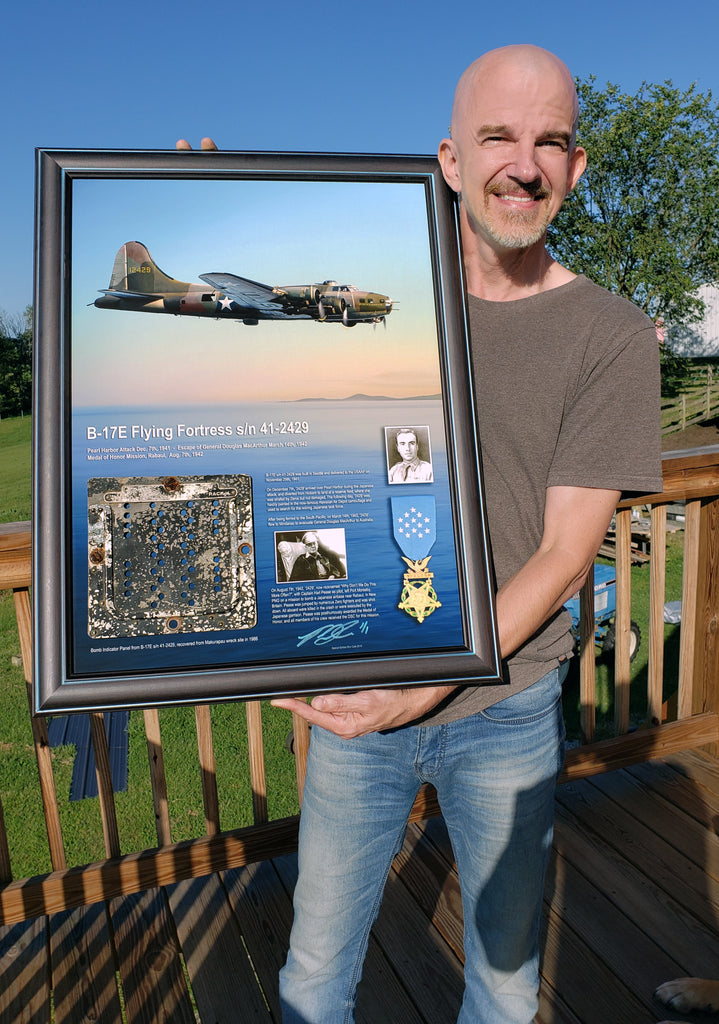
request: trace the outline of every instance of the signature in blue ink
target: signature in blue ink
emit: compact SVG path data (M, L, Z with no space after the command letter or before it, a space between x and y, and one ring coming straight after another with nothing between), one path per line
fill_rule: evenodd
M296 646L299 647L307 643L311 643L316 646L321 646L343 638L355 635L355 629L359 629L361 633L368 634L369 626L367 621L352 620L344 623L329 623L307 634L298 636L298 642Z

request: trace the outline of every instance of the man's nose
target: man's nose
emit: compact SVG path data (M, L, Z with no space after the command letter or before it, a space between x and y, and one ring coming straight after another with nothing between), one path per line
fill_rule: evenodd
M515 160L510 175L524 184L530 184L541 181L541 171L536 162L536 149L533 141L520 140L517 144L515 154Z

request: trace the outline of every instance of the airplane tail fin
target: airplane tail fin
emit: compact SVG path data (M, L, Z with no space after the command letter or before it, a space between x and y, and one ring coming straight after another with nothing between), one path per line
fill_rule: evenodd
M149 294L187 290L188 284L171 278L156 266L145 245L137 241L129 241L122 245L116 254L109 287L109 291Z

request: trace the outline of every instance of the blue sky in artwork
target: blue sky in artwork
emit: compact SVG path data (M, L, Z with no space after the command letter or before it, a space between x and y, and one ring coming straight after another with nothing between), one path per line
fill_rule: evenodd
M128 0L121 5L72 0L62 4L42 0L13 4L3 13L3 59L0 66L3 99L0 279L0 309L16 315L32 300L34 147L142 149L172 148L180 135L197 144L202 135L211 134L222 148L297 151L429 153L446 131L453 88L462 69L483 50L513 42L533 42L556 51L580 78L593 74L601 84L611 80L632 93L642 82L671 80L683 89L693 82L719 96L719 7L714 0L690 0L681 6L664 0L608 0L601 4L556 3L540 5L519 0L505 8L470 0L444 4L422 0L390 3L367 0L355 5L302 2L225 6ZM262 280L264 270L243 266L196 267L198 272L220 268ZM124 237L103 256L97 288L106 286L115 250ZM192 277L194 268L156 257L169 274Z

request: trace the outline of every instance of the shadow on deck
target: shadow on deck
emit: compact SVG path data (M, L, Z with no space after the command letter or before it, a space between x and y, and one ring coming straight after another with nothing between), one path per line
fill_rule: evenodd
M565 785L558 789L554 854L547 886L542 992L538 1022L551 1024L647 1024L664 1018L709 1022L713 1017L671 1014L652 997L655 987L665 979L688 974L719 977L719 762L698 752L687 752ZM0 929L0 1023L100 1021L104 1024L278 1022L277 973L284 960L292 914L290 896L295 879L296 857L290 856L183 882ZM381 913L374 930L358 1003L357 1024L450 1024L456 1019L462 992L461 908L458 885L443 824L438 818L411 827L388 882Z

